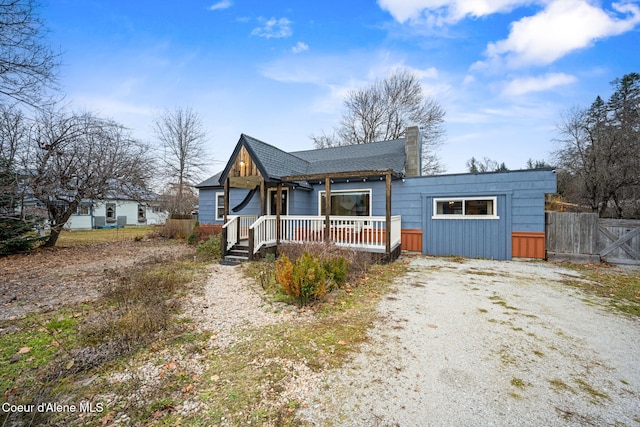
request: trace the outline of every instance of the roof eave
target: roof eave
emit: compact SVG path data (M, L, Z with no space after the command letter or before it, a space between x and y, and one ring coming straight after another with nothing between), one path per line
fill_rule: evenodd
M374 176L382 176L388 174L390 174L392 178L398 179L404 176L401 172L395 171L392 169L384 169L382 170L368 170L358 171L332 172L287 176L281 177L282 182L301 181L311 181L328 178L332 179L353 178L368 178Z

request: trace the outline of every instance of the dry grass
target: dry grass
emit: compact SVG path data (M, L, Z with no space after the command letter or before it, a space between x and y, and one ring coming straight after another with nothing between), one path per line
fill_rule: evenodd
M580 271L588 281L566 280L564 283L580 288L592 294L608 299L610 306L621 312L631 315L640 317L640 275L637 269L616 268L605 264L595 264L577 265L569 264L568 267Z
M61 234L56 244L59 247L67 247L80 246L89 244L113 242L128 240L135 240L146 237L155 231L156 227L142 227L138 228L101 229L91 230L64 230Z

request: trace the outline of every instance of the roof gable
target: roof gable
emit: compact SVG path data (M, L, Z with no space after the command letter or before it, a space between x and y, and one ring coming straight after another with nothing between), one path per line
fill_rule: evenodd
M293 175L303 173L308 166L308 162L259 140L244 134L242 134L228 162L219 179L219 182L223 182L229 176L238 157L244 148L255 165L260 175L267 181L278 180L283 176Z
M377 171L391 171L395 174L404 176L406 156L404 138L399 139L355 145L299 151L288 153L271 145L242 133L240 138L224 170L199 184L195 187L219 187L232 173L237 173L237 159L246 150L259 174L267 181L278 181L285 177L305 176L338 173L342 174Z

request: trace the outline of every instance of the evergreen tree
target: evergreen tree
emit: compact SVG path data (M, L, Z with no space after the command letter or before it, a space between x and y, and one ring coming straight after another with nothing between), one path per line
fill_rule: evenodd
M38 239L31 231L34 225L33 221L23 218L18 210L20 193L18 186L17 174L11 161L5 158L0 158L0 254L8 254L27 250L31 249Z

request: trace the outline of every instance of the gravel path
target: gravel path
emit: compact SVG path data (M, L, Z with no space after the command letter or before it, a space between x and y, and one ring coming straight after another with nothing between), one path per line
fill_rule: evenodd
M585 297L579 290L560 284L561 279L577 279L577 273L550 264L534 262L501 262L481 260L464 260L461 264L445 259L419 257L411 259L411 272L398 282L397 292L389 295L378 305L382 319L371 332L369 341L346 367L327 373L321 386L302 415L311 425L358 426L442 426L480 425L486 426L593 425L640 425L640 322L607 311L592 297Z
M283 303L274 303L266 302L262 290L253 281L245 276L241 266L237 266L218 264L213 264L209 266L207 283L204 290L204 294L193 298L188 305L186 315L195 318L199 329L216 333L215 347L225 348L236 340L243 328L259 327L290 321L302 322L311 318L311 313L301 312L293 306Z

